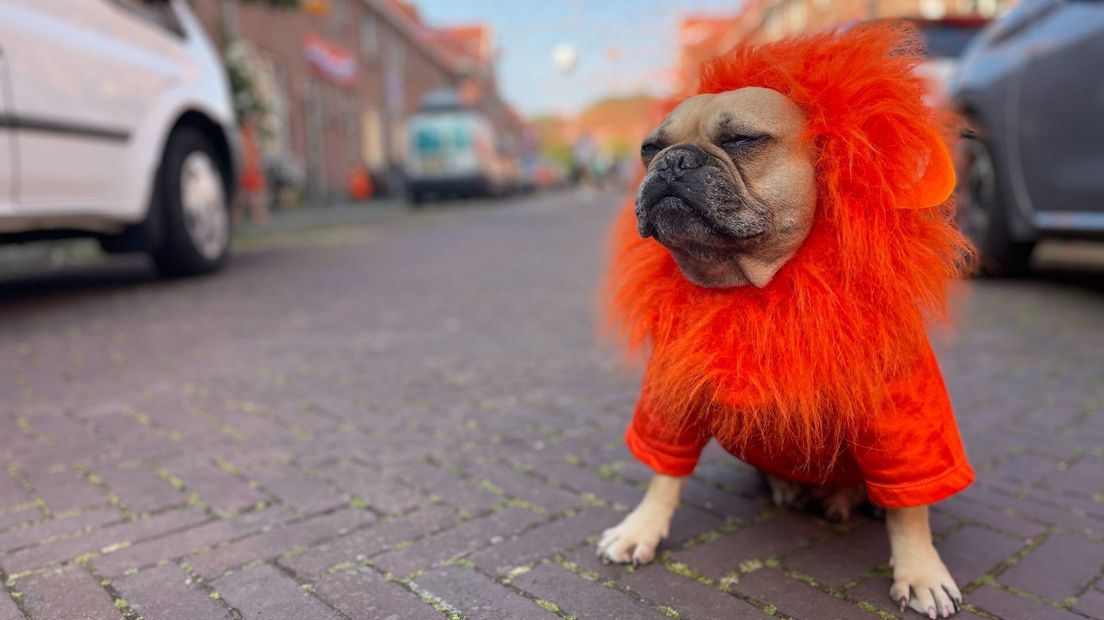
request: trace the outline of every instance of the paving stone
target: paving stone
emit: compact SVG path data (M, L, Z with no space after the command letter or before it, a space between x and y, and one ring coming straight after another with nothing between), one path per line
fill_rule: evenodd
M406 590L398 584L387 580L370 568L360 567L322 576L314 585L318 596L353 620L440 620L443 615L416 595Z
M580 496L563 488L550 485L540 478L526 474L505 463L477 463L465 467L465 471L477 480L487 481L497 486L510 496L541 506L553 515L559 514L568 509L581 506L584 502Z
M1072 613L1023 597L1019 596L985 585L969 595L966 603L989 613L999 618L1023 618L1033 620L1074 620L1081 617Z
M290 569L302 578L313 580L326 573L335 565L354 562L359 558L369 557L394 545L420 537L452 526L459 522L459 517L452 509L444 506L430 506L383 523L379 523L350 533L314 547L301 554L279 559L280 564Z
M44 516L39 508L31 504L26 504L11 509L11 512L0 513L0 532L7 530L16 526L22 525L28 522L41 519Z
M745 618L763 618L767 615L763 611L738 598L672 572L660 565L649 565L638 569L621 579L619 585L629 588L639 596L655 604L665 606L678 612L678 617L695 619L722 618L726 620L737 620Z
M863 619L872 620L875 616L857 606L822 592L775 569L765 568L743 576L731 587L737 592L754 598L759 601L775 605L781 613L797 618L813 618L827 620Z
M664 548L676 548L685 542L706 532L714 530L724 524L724 520L715 514L687 504L683 504L678 509L672 519L668 538L661 542ZM615 522L605 527L610 527L617 524Z
M271 493L301 514L315 514L347 504L345 498L319 481L310 477L294 466L282 464L266 465L248 468L248 475L260 483Z
M155 472L144 466L132 466L134 467L101 468L94 472L103 479L111 491L117 494L126 507L136 514L147 512L154 512L173 506L184 504L188 498Z
M972 526L967 526L937 543L936 546L944 563L960 588L972 582L995 568L1004 560L1010 557L1024 547L1023 543L1000 534Z
M861 601L872 605L882 611L895 617L904 616L889 596L889 590L892 584L891 577L886 577L865 577L861 579L852 587L847 590L848 598L855 601ZM955 582L962 586L965 582ZM968 595L965 602L969 602Z
M347 492L365 501L371 507L384 513L395 514L405 512L421 504L426 498L403 483L385 478L377 471L357 463L345 462L319 470L321 474Z
M168 471L182 481L186 490L191 493L196 493L216 511L224 515L236 513L253 507L269 498L259 491L251 487L244 481L208 462L170 463Z
M478 571L458 566L446 566L418 577L415 581L417 585L444 601L447 605L460 611L465 617L486 620L552 620L559 616L537 605L531 600L497 583Z
M48 470L30 469L24 472L38 496L42 498L51 511L57 513L85 509L95 506L107 504L107 496L98 488L90 483L77 471L67 470L55 472Z
M617 523L624 515L604 507L593 507L572 516L539 526L520 535L472 554L468 559L483 570L495 575L505 575L514 568L526 565L582 543L589 537L599 534L605 529Z
M243 620L302 620L308 618L312 620L338 620L340 616L318 599L313 597L289 577L270 565L264 564L236 572L215 580L211 584L229 606L239 611Z
M762 522L743 527L731 533L724 535L709 543L673 553L672 559L685 564L704 576L718 580L727 573L737 570L742 562L754 559L765 560L827 536L831 531L792 513L782 513Z
M1026 497L1036 503L1050 504L1064 507L1076 513L1080 512L1099 520L1104 520L1104 502L1095 500L1093 495L1098 492L1090 485L1077 492L1065 491L1056 491L1048 489L1036 488L1030 489Z
M934 511L945 511L960 518L971 522L988 526L1025 538L1029 538L1041 535L1046 531L1046 526L1042 524L1009 514L1002 510L975 501L970 498L970 492L968 491L935 505Z
M14 601L10 597L6 591L0 593L0 620L26 620Z
M122 515L117 509L109 507L91 510L87 512L62 518L55 519L37 524L9 531L0 535L0 551L8 551L57 537L90 529L122 519Z
M107 576L115 576L130 570L162 561L183 557L193 552L250 534L265 528L271 527L292 517L291 513L282 507L272 507L265 510L246 513L230 518L206 523L152 540L134 545L114 553L93 559L92 563L98 572Z
M1104 479L1104 457L1092 456L1086 456L1083 460L1074 464L1064 471L1053 473L1048 479L1048 484L1056 488L1081 493L1094 490L1100 488L1100 481Z
M757 503L750 499L727 492L693 479L690 479L684 487L683 494L684 501L710 510L725 517L733 517L747 522L752 520L765 511L766 505Z
M73 558L91 552L101 552L105 549L118 549L126 543L134 543L202 522L208 518L203 512L195 509L184 509L164 513L147 518L110 526L71 538L63 539L33 547L29 547L0 558L0 564L8 574L18 573L30 569Z
M176 565L169 564L149 569L136 574L113 580L112 585L120 595L145 620L204 620L231 619L230 613Z
M1104 569L1104 557L1098 547L1080 536L1056 532L998 578L1000 582L1044 597L1059 603L1076 594Z
M1077 602L1074 606L1075 610L1087 615L1098 618L1104 618L1104 592L1097 590L1090 590L1079 596Z
M25 608L34 620L119 620L122 616L108 593L91 574L76 566L60 570L52 570L20 579L17 583L17 589L23 594L21 599Z
M555 604L563 613L582 618L601 618L618 619L622 618L662 620L668 618L664 613L617 590L604 587L552 564L541 564L532 570L519 576L511 584L539 599Z
M694 470L694 476L719 484L738 493L749 496L764 495L767 491L766 483L762 475L752 467L726 454L727 458L717 461L700 463Z
M33 499L14 478L6 471L0 470L0 509L9 509L14 506L26 503Z
M458 477L438 467L422 461L417 461L396 466L394 477L405 481L422 492L426 496L432 494L465 512L475 514L488 511L495 505L502 502L504 498L472 482Z
M851 531L828 542L798 551L786 559L786 566L815 578L819 582L831 586L839 586L848 581L856 580L871 569L888 564L890 553L889 545L884 523L864 522Z
M486 517L466 522L454 528L420 540L405 548L387 552L372 559L373 564L382 570L398 576L406 576L418 569L427 568L439 562L465 554L485 546L499 542L509 536L541 521L543 517L527 510L511 506Z
M558 482L564 486L579 492L587 492L607 501L629 508L639 503L643 496L643 490L605 478L590 470L563 462L554 462L538 467L535 471L538 475Z
M255 560L267 560L298 547L306 547L322 540L336 537L372 522L374 518L370 513L353 509L346 509L331 514L318 516L296 523L244 538L189 559L189 564L197 574L209 578L219 575L225 571Z
M991 484L999 484L1014 489L1031 485L1057 470L1057 463L1053 460L1040 457L1029 454L1019 454L1001 463L994 469L985 473L985 481Z

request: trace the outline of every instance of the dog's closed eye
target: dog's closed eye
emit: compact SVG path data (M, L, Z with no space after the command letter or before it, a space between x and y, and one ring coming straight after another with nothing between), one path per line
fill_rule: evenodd
M754 135L734 134L721 136L717 141L718 145L727 150L732 149L741 149L759 145L770 139L770 136L764 134Z

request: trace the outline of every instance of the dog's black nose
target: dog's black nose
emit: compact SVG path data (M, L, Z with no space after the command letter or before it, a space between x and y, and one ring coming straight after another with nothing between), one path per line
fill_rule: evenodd
M703 150L695 145L681 145L668 150L657 164L658 170L673 178L680 178L686 171L700 168L704 163L706 155Z

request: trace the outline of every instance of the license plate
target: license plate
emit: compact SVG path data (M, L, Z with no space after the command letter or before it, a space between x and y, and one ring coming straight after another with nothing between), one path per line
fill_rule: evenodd
M441 172L444 168L443 162L437 158L423 160L423 169L428 174L436 174Z

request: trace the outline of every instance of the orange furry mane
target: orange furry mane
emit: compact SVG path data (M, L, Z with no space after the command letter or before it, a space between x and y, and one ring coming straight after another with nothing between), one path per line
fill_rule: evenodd
M806 138L816 146L817 202L813 230L798 252L765 288L704 289L684 279L667 249L652 239L640 239L631 205L619 215L613 230L613 259L607 280L608 316L633 352L651 352L644 385L655 410L668 417L672 431L706 411L723 410L723 415L710 415L713 436L736 445L758 437L811 454L816 449L840 444L859 420L885 409L892 380L907 378L926 346L926 324L945 313L948 285L959 273L971 249L952 223L950 204L928 206L922 172L933 156L933 136L939 136L940 116L923 103L924 83L911 71L921 59L917 40L907 27L880 24L739 48L702 66L700 93L717 93L755 85L777 90L798 104L807 116Z

